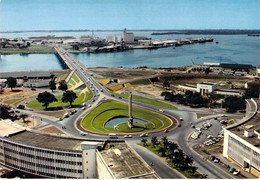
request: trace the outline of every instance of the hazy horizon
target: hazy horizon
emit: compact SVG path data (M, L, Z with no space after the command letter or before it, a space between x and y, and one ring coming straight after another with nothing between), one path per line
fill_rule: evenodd
M216 1L208 0L125 0L123 1L115 0L27 0L1 0L1 27L0 31L17 31L54 30L121 30L125 28L132 30L202 30L225 29L256 30L260 29L260 0L252 0L248 1L242 0L220 0Z

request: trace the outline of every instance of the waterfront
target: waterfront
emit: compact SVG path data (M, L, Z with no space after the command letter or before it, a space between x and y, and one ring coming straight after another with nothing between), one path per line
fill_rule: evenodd
M192 61L196 64L200 64L204 62L212 62L237 63L259 65L260 51L259 53L260 41L259 37L252 37L245 35L197 35L163 35L153 36L149 35L154 31L134 31L136 36L142 36L151 37L154 39L176 39L194 37L210 37L214 38L214 42L205 43L206 44L197 44L174 47L162 48L154 50L141 49L110 53L84 54L72 54L87 67L117 67L121 66L131 68L139 67L139 65L151 67L172 67L192 65ZM2 55L0 62L0 71L4 72L30 70L39 70L62 69L62 68L56 56L52 54L39 54L19 55ZM52 35L61 36L70 35L78 37L85 35L92 35L91 31L86 32L59 32L51 34ZM102 38L107 35L122 35L122 31L113 31L107 32L101 31L103 32L94 32L94 35ZM38 36L47 35L50 33L13 33L12 36L19 37ZM7 34L2 34L3 36L7 36ZM214 43L219 42L218 44Z

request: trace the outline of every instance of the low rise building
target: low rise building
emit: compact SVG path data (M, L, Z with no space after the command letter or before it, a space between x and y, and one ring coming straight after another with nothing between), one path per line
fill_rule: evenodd
M260 126L259 122L260 118L260 99L247 99L247 105L246 116L239 122L224 129L224 139L223 156L240 166L246 171L251 173L259 178L260 176Z
M33 175L34 177L51 178L60 178L65 179L69 178L74 179L100 178L104 179L117 178L158 178L158 176L135 152L131 147L127 145L125 141L111 141L95 140L75 138L56 136L37 132L23 127L9 120L0 120L0 164L8 168Z

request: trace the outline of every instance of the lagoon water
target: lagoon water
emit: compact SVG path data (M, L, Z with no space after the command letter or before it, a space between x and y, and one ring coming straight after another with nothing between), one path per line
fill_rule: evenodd
M190 65L194 64L201 64L204 62L211 62L234 63L260 65L260 37L255 37L244 35L179 35L151 36L150 34L156 31L134 31L135 36L142 36L151 37L154 39L176 39L192 37L210 37L214 38L214 42L211 42L199 44L187 45L176 47L161 48L156 50L139 49L135 50L130 50L122 52L106 53L78 54L72 54L87 67L116 67L121 66L130 68L134 68L140 65L151 67L173 67ZM27 55L2 55L0 61L0 72L4 72L28 70L43 70L62 69L58 59L54 54L31 54ZM87 31L85 32L66 32L44 33L15 33L1 34L6 37L24 37L48 35L64 36L69 35L77 37L89 35L93 32ZM102 38L108 35L122 35L122 31L99 32L94 32L94 35ZM218 40L218 44L214 43Z

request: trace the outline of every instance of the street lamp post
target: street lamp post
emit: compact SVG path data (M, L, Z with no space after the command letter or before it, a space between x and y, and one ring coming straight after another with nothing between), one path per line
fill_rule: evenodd
M117 135L117 128L116 130L117 126L116 124L114 127L114 128L116 132L116 137Z

